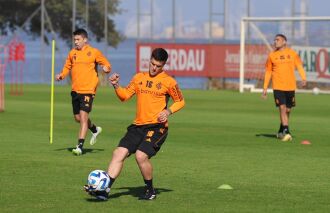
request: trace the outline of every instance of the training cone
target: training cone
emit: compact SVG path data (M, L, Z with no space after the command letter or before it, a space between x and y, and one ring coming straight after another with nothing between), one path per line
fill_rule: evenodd
M226 184L223 184L217 188L220 189L224 189L228 190L233 189L230 185Z
M303 140L302 142L301 140L301 144L306 145L310 145L311 143L311 142L307 140Z

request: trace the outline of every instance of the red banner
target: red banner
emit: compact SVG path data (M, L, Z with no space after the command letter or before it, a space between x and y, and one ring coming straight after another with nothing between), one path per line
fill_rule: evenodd
M153 49L158 47L165 48L169 55L169 58L165 67L167 73L174 76L205 77L239 78L239 65L240 61L239 44L179 44L157 43L137 43L136 49L137 53L137 72L144 71L148 71L149 67L149 62L152 50ZM260 48L248 48L245 56L256 60L250 60L247 65L248 71L252 70L257 71L263 70L267 55L264 47Z

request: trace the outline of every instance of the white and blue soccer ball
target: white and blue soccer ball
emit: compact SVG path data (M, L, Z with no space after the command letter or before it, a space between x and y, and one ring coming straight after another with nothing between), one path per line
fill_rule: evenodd
M108 174L105 171L101 170L95 170L91 172L90 173L88 176L88 183L89 189L90 189L94 191L106 191L110 182L110 178Z

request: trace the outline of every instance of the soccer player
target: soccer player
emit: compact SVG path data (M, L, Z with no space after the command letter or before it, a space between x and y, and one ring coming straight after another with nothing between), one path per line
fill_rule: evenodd
M136 116L133 124L127 127L127 131L125 135L120 141L118 146L113 152L112 159L108 168L108 173L110 177L109 189L114 181L119 175L123 167L124 162L126 158L135 153L135 158L144 180L145 186L145 193L139 198L145 200L152 200L156 198L156 192L153 186L153 168L150 159L158 153L168 134L168 117L183 108L185 104L183 96L175 79L170 76L163 71L164 66L168 58L167 52L161 48L157 48L152 51L149 67L149 72L140 72L134 76L126 88L121 87L119 84L120 75L115 73L110 76L109 81L113 86L118 97L122 101L126 101L136 94ZM108 200L108 193L102 192L100 193L90 193L99 199ZM173 104L168 106L169 97L173 99ZM87 186L86 191L89 191Z
M92 106L96 91L99 79L98 80L97 65L100 64L106 74L111 71L111 65L109 62L98 49L91 47L88 43L88 33L83 29L78 29L73 32L73 36L75 47L69 53L61 73L56 75L56 80L59 81L64 79L71 71L72 89L71 93L74 118L76 122L80 123L80 127L78 135L78 143L75 149L72 150L73 154L80 155L83 153L83 147L88 128L92 132L92 136L90 140L90 145L95 145L97 136L102 132L102 128L93 124L89 118L89 114L92 110Z
M264 80L263 91L262 97L265 98L267 97L267 89L271 78L275 102L276 106L279 108L280 120L280 127L276 136L283 141L291 141L292 137L289 128L289 120L291 108L295 106L296 101L295 100L296 80L294 72L297 67L299 73L302 80L302 86L306 86L306 76L300 59L298 54L292 49L287 47L287 39L285 35L281 34L276 34L274 41L274 45L275 49L269 55L266 64L266 68Z

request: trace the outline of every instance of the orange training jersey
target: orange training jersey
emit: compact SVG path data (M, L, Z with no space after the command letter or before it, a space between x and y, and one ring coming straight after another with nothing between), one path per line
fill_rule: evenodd
M264 89L267 89L269 84L270 79L272 79L272 86L274 90L291 91L296 90L296 80L294 72L296 67L302 79L302 80L306 80L306 76L300 59L298 54L293 50L289 48L284 48L286 49L271 52L268 57L266 64L266 69L264 81Z
M170 96L173 100L174 103L168 109L173 113L181 109L185 104L184 99L176 81L170 76L164 72L159 73L158 76L150 77L148 72L142 72L135 75L132 79L128 86L125 88L120 87L115 90L117 95L121 101L129 100L135 93L137 97L137 106L136 117L133 123L137 125L152 124L159 123L157 119L160 112L168 108L167 104Z
M85 45L81 50L76 49L72 49L69 53L62 71L60 75L63 79L68 75L71 69L72 85L72 91L83 94L95 94L98 83L98 76L96 66L98 64L105 66L111 66L109 62L98 49L94 48L89 45Z

